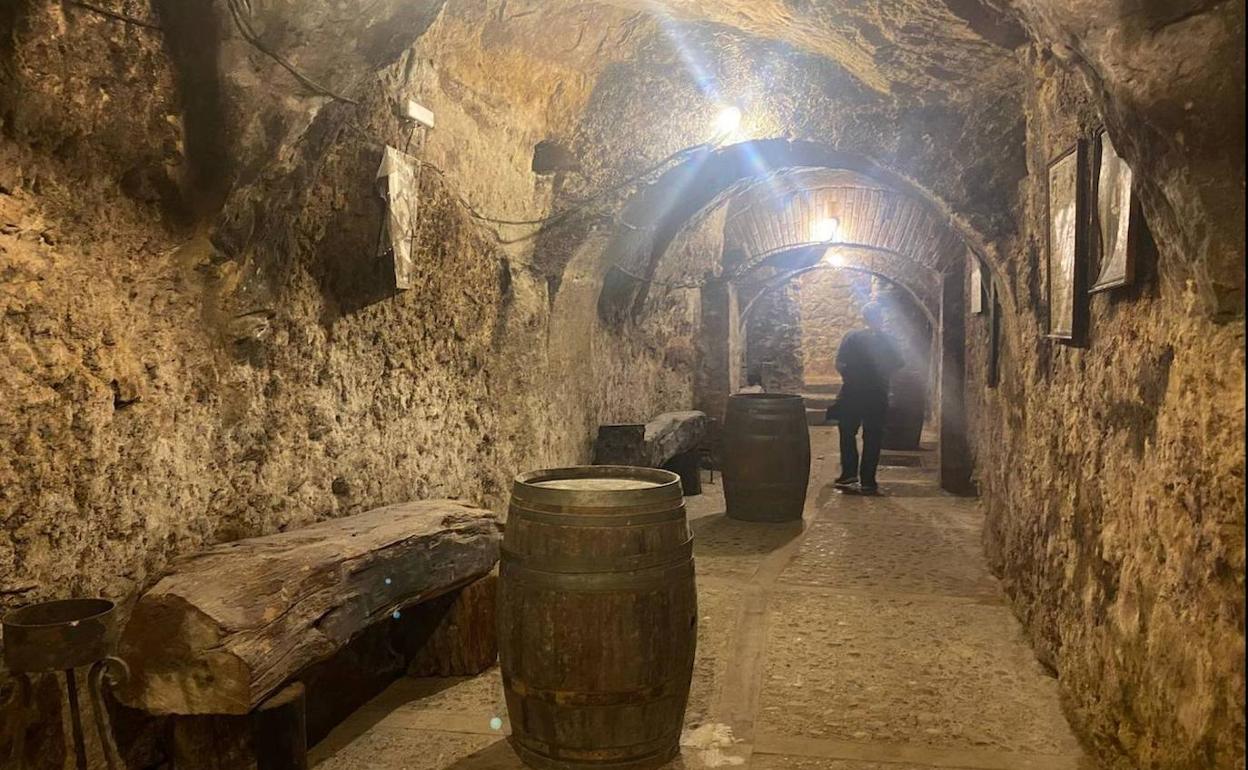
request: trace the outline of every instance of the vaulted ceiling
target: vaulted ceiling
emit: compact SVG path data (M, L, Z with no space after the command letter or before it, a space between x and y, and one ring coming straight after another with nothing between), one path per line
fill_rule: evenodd
M869 87L882 92L903 95L938 92L960 99L970 90L1007 81L1018 73L1012 51L1027 41L1026 34L1013 18L983 0L606 0L609 4L635 9L672 22L709 22L735 28L750 35L776 40L802 51L832 58Z
M725 237L731 251L741 255L741 264L732 266L739 271L747 270L784 251L827 243L892 254L912 264L914 270L934 282L937 274L962 263L967 247L947 221L923 201L848 169L795 169L759 182L733 199L726 214Z

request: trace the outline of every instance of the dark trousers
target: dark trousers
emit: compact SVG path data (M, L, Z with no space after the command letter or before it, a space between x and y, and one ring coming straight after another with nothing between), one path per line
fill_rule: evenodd
M887 409L886 403L844 405L838 418L842 471L841 478L859 478L863 486L875 486ZM863 434L861 461L857 444L857 435L860 428Z

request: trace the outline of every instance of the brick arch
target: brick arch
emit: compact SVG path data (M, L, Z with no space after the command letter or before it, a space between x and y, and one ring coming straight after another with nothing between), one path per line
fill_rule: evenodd
M598 312L608 326L619 326L639 311L670 243L695 215L773 177L792 176L799 171L842 171L870 181L870 189L892 191L884 205L902 207L907 215L939 231L940 242L951 246L955 255L934 262L946 269L969 251L982 255L989 252L980 236L957 223L936 199L916 183L862 155L837 150L812 142L773 139L752 141L697 153L634 194L627 203L603 257L609 266L598 300ZM879 243L897 245L897 239L882 238Z
M738 195L730 202L725 229L726 241L733 252L743 255L741 268L749 270L775 254L796 248L821 245L824 235L816 231L823 220L831 219L839 223L832 243L892 254L910 261L926 274L943 273L964 262L966 245L948 221L912 195L881 184L863 175L839 169L808 168L790 172Z
M913 270L905 270L905 259L882 250L860 249L847 249L845 264L833 265L822 262L780 273L767 281L759 292L747 300L740 312L740 324L744 325L758 302L766 295L781 288L808 273L827 270L843 270L876 276L903 290L924 314L933 330L938 329L940 310L940 286L939 277L934 275L920 284L915 280L916 274Z

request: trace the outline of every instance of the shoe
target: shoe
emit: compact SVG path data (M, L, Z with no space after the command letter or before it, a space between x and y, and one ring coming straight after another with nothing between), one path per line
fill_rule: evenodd
M833 482L834 487L841 490L852 489L859 481L858 477L854 476L855 477L840 477Z
M876 496L880 495L880 491L879 486L874 484L870 485L864 485L859 486L858 493L867 496Z

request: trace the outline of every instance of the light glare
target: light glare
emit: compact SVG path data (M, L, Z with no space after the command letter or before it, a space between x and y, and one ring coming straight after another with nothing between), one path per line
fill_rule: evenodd
M813 228L813 238L815 242L829 243L836 240L839 232L839 220L835 218L825 218L817 222Z
M716 139L722 142L736 132L742 121L742 112L738 107L730 105L721 108L715 118L713 122Z
M824 264L834 267L843 267L845 264L845 260L843 255L838 250L829 248L831 249L826 250L822 258Z

